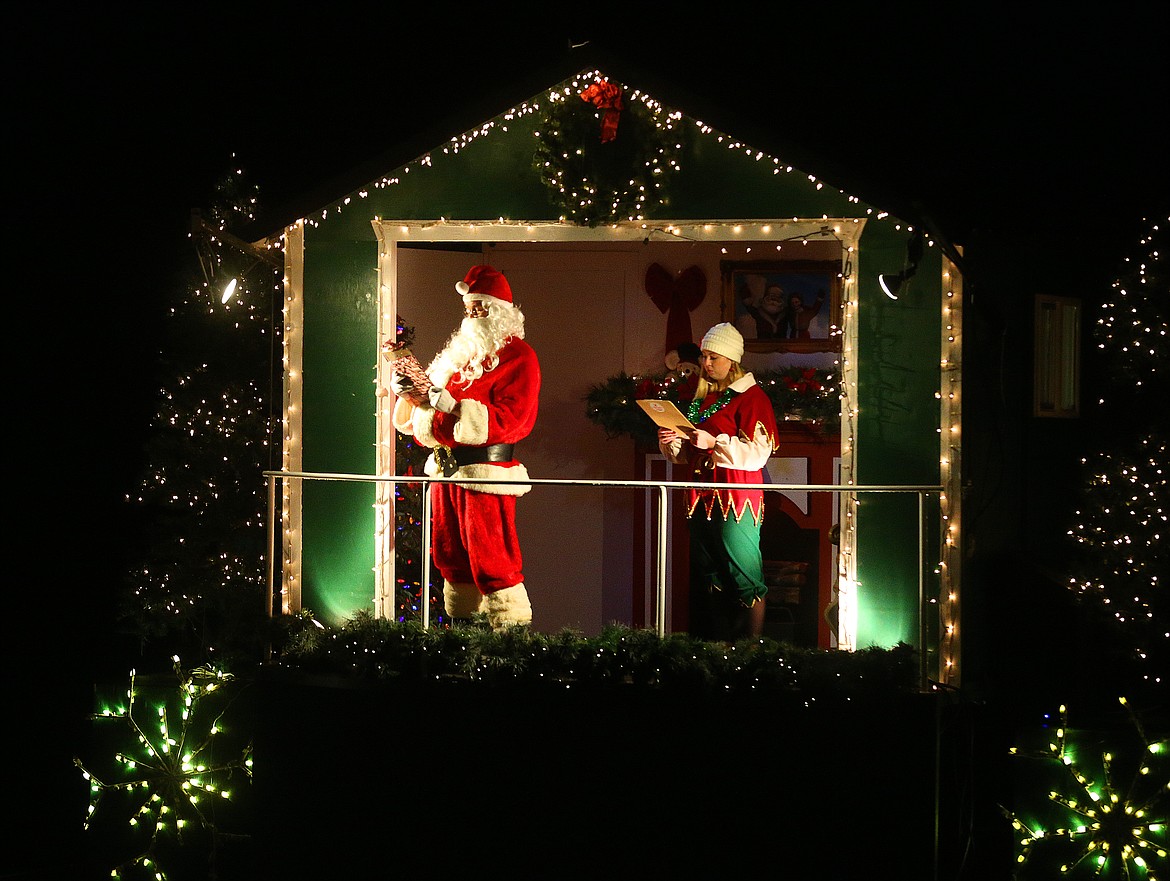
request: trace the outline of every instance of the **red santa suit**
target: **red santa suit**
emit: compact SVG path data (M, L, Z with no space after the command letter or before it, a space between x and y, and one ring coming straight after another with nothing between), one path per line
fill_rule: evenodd
M432 559L444 579L445 610L452 618L465 618L483 610L494 628L531 623L531 606L524 583L521 551L515 525L515 500L529 491L527 468L516 459L514 445L529 435L536 421L541 378L538 359L532 347L523 340L523 324L504 276L489 266L475 266L457 288L467 301L483 301L489 310L512 309L518 322L516 332L480 361L481 375L467 365L453 371L441 352L427 371L435 384L431 400L445 399L435 406L417 406L400 397L394 409L394 427L434 450L425 467L425 474L460 479L479 478L492 483L432 483L430 487L432 515Z

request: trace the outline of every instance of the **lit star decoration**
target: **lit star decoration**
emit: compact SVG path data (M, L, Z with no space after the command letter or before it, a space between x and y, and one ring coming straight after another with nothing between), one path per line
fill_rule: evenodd
M1168 740L1151 740L1124 697L1119 699L1128 712L1139 739L1126 745L1121 753L1102 748L1092 770L1086 770L1096 752L1083 742L1088 737L1070 738L1066 707L1061 705L1059 724L1045 750L1011 750L1013 755L1055 762L1060 771L1056 789L1049 789L1047 806L1034 806L1028 815L1006 811L1016 838L1017 879L1052 878L1057 865L1061 876L1071 878L1111 878L1153 881L1167 877L1160 871L1166 867L1168 791L1170 783L1167 760Z
M177 655L173 660L178 689L148 703L141 699L141 686L132 670L125 706L107 707L90 716L96 727L115 725L127 740L112 754L88 762L77 757L73 760L90 786L90 800L84 826L87 831L102 821L107 829L111 820L128 813L129 843L110 876L121 879L130 869L147 870L160 881L166 878L163 852L191 843L191 835L215 834L218 805L233 797L233 785L251 782L252 743L225 743L225 718L240 693L230 674L204 667L183 674Z

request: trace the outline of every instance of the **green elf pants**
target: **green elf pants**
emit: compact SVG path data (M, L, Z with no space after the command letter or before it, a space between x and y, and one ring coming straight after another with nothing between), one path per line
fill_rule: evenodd
M699 507L688 521L690 536L690 633L702 639L733 641L748 634L749 609L757 600L763 602L767 589L762 577L762 557L760 547L760 526L748 513L740 520L724 519L717 510L708 520Z

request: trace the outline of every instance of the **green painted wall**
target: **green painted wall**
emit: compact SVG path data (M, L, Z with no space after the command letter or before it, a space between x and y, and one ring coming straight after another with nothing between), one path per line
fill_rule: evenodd
M878 273L901 270L908 236L888 224L876 224L863 236L860 261L857 353L859 413L857 439L857 483L872 485L937 485L939 478L939 372L941 320L940 289L941 256L937 249L927 248L918 270L894 302L879 288ZM858 646L891 645L901 641L918 644L919 577L917 496L910 494L864 494L857 514L858 544ZM937 529L938 497L928 495L925 510L925 569L930 576L938 559ZM932 580L924 589L929 596L937 592Z
M310 231L306 237L303 383L304 387L303 466L309 472L373 474L376 466L375 427L372 386L375 377L377 281L376 242L330 242L317 240ZM373 483L304 481L302 605L330 622L340 622L362 608L371 609L374 593L374 487Z

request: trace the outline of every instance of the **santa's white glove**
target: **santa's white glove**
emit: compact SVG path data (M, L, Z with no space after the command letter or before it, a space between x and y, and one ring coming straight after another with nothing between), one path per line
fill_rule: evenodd
M446 413L452 413L457 406L457 402L447 390L435 387L431 387L428 394L431 406L440 411Z
M405 375L393 374L391 382L391 387L397 397L401 397L409 394L414 391L414 386L412 380Z

